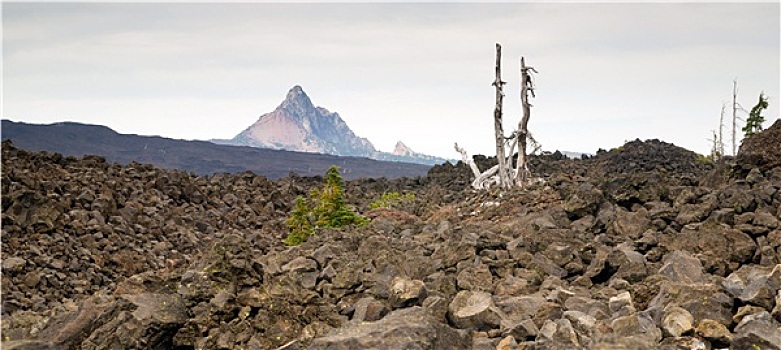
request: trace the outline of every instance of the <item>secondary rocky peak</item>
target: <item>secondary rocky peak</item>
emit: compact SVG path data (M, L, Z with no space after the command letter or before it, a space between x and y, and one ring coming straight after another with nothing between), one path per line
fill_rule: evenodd
M409 156L414 154L414 151L406 145L401 141L398 141L395 146L393 153L394 155L403 156Z

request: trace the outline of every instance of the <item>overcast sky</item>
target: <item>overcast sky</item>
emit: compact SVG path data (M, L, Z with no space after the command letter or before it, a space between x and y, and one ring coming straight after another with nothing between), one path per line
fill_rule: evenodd
M738 101L749 110L763 90L770 100L765 127L778 118L781 95L779 89L779 2L757 4L601 3L408 4L250 3L224 4L194 3L79 3L2 3L3 57L2 118L35 123L70 121L106 125L119 132L187 139L231 138L279 105L291 87L300 84L315 104L339 113L357 135L368 138L379 150L390 151L399 139L418 152L458 159L452 143L457 142L472 154L493 154L494 63L495 43L503 44L503 78L506 82L505 132L514 130L521 116L518 94L520 55L539 72L529 128L545 149L589 152L616 147L629 140L657 138L702 153L709 153L711 132L717 128L722 104L731 101L733 79L738 78Z

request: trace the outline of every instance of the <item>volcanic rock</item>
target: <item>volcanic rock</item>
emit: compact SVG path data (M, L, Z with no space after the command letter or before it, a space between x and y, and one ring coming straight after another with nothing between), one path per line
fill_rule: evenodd
M781 166L781 119L777 119L768 129L755 134L745 139L741 145L736 159L736 163L741 166L745 172L757 166L764 171Z
M448 318L453 325L460 329L469 328L484 330L498 328L503 317L502 313L493 302L491 294L485 292L475 291L461 291L455 297L449 306L448 311Z
M396 348L400 349L415 348L436 350L457 349L463 349L471 347L471 337L465 332L453 329L436 321L426 310L420 307L412 307L393 311L380 321L372 322L351 323L344 327L335 330L322 337L315 339L307 349L313 350L322 349L352 350L367 349L381 349Z

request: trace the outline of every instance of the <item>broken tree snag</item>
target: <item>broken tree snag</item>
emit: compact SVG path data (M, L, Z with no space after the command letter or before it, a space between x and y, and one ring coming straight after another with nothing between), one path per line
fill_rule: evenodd
M522 186L527 183L531 175L527 163L527 141L533 141L528 130L528 123L530 118L531 108L528 94L530 93L535 98L533 81L531 77L531 72L538 73L533 67L526 67L524 57L521 57L520 62L521 66L520 70L521 74L521 91L520 96L523 115L516 133L516 142L519 148L515 171L515 181L518 186Z
M463 148L459 147L457 143L455 143L455 150L461 154L462 156L462 161L470 166L471 169L475 178L476 179L480 177L480 171L478 167L472 158L469 157L467 153Z
M455 150L462 155L462 161L470 166L470 168L474 175L474 179L471 185L475 190L482 190L490 188L493 185L498 183L498 178L496 174L499 166L494 166L482 173L480 171L478 167L472 158L468 156L467 152L456 143L455 144Z
M495 79L492 85L495 86L496 92L496 102L494 112L495 140L496 144L496 158L498 162L498 171L499 183L502 188L509 188L510 186L509 172L507 171L504 146L505 141L502 123L502 103L504 94L503 91L503 86L505 82L501 81L501 45L497 43L496 49Z

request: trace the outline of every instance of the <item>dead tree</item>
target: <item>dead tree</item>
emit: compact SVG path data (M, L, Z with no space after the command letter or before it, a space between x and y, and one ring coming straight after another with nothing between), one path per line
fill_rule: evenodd
M737 90L737 77L733 82L733 101L732 105L733 107L732 130L732 155L735 156L736 154L736 139L737 117L737 104L736 100Z
M723 128L724 126L723 121L726 107L726 103L723 103L720 115L718 133L714 130L712 130L713 135L712 139L707 140L712 143L711 149L711 153L710 158L715 161L719 160L725 155L725 151L723 139Z
M719 156L720 159L725 153L725 151L723 139L723 132L724 124L723 122L726 105L726 103L723 103L721 111L719 125L719 129L717 145Z
M496 48L495 81L491 84L495 87L496 93L494 115L495 140L496 148L496 157L498 164L498 173L499 185L503 188L510 188L510 175L508 171L509 168L506 163L505 147L505 140L502 122L502 107L504 94L503 89L505 82L501 81L501 45L497 43Z
M520 70L521 74L521 91L520 96L523 113L516 136L518 146L519 148L518 157L515 170L515 181L518 186L523 186L530 178L530 174L527 163L527 140L530 136L528 129L528 123L530 118L531 108L528 98L529 92L534 98L534 87L530 72L538 73L533 67L526 67L524 57L521 57L520 62L521 66Z
M531 176L527 165L528 145L531 143L535 152L540 148L528 130L528 125L531 105L528 100L529 93L534 97L534 87L531 72L538 73L533 67L527 67L522 56L521 61L521 101L523 108L523 116L519 124L518 130L514 131L509 138L504 136L502 121L503 86L505 82L501 81L501 45L496 43L496 52L495 77L493 84L496 90L496 102L494 112L494 120L496 151L497 164L482 173L464 149L455 144L456 151L461 153L463 161L469 165L475 177L471 187L475 189L486 189L498 184L500 188L505 189L515 186L523 186L530 182ZM513 168L514 151L517 145L518 149L517 160Z
M732 108L733 112L732 119L732 155L735 156L737 155L737 121L742 118L737 117L737 112L741 111L745 113L746 111L737 101L737 77L733 81L733 93Z

